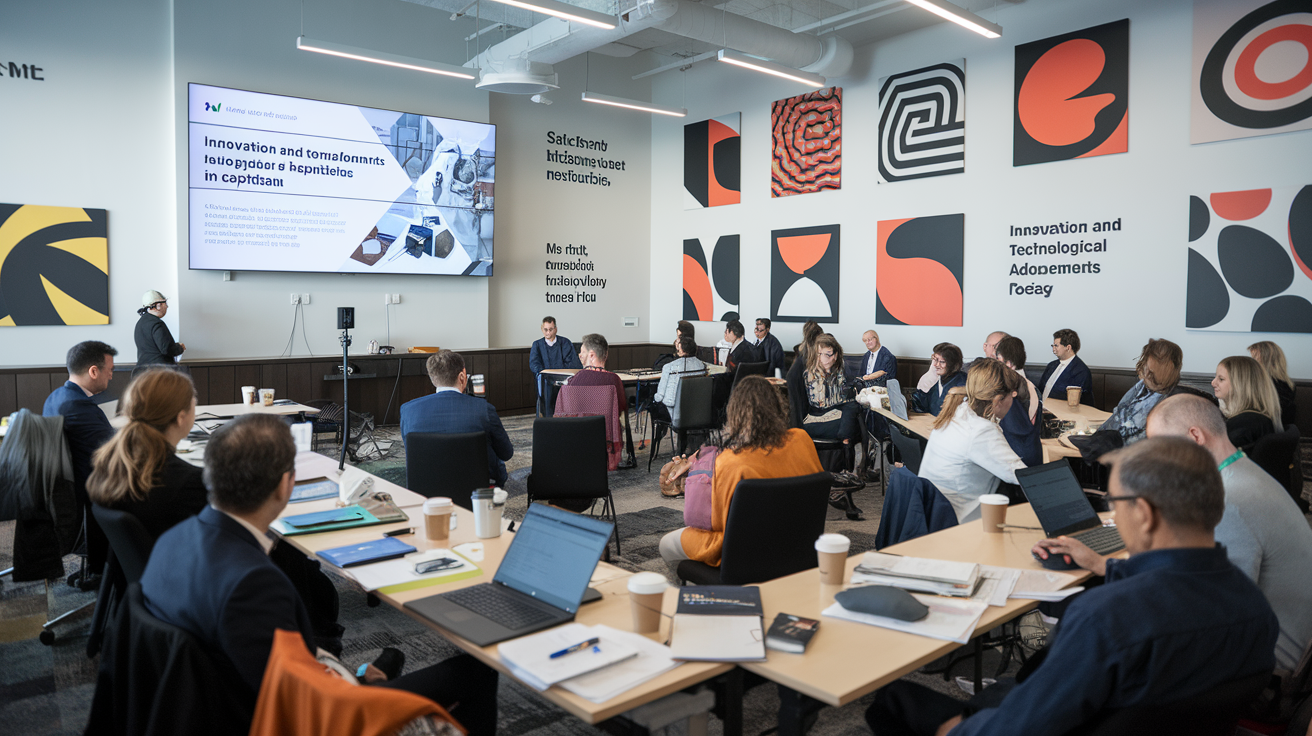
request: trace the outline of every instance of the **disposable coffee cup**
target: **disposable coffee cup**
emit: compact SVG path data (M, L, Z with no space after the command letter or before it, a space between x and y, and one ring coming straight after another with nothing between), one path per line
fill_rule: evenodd
M427 499L424 503L423 508L425 522L425 529L427 540L446 542L450 535L450 520L453 510L453 504L451 499L446 497L435 497Z
M1067 400L1068 406L1072 409L1077 409L1080 405L1082 388L1072 386L1067 388Z
M253 386L241 386L242 403L248 405L253 405L256 401L256 388Z
M664 592L669 585L664 575L656 572L643 572L631 576L628 581L633 619L633 631L642 634L659 632Z
M986 494L979 498L983 526L986 533L1003 533L999 525L1005 523L1007 510L1010 500L1007 496L1000 494Z
M260 403L266 407L272 407L275 399L275 390L271 388L263 388L259 390Z
M841 585L845 582L846 574L846 562L850 545L850 541L845 535L830 533L821 535L814 544L818 555L818 563L821 583L825 585Z

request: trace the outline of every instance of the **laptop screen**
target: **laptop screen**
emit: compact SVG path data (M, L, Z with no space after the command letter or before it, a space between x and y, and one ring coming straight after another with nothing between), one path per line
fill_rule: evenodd
M525 519L518 529L496 573L494 580L571 613L576 613L593 572L610 537L613 524L542 504L530 504Z
M1063 459L1039 466L1016 471L1017 479L1048 537L1053 537L1069 534L1098 526L1102 523L1085 495L1067 461Z
M905 396L901 390L900 383L895 379L888 379L886 383L890 404L890 411L900 418L905 420L909 418L907 404Z

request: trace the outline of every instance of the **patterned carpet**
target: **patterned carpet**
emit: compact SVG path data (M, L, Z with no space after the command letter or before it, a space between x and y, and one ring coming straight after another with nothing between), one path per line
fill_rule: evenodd
M58 625L56 643L48 648L35 639L48 612L43 583L12 583L7 577L0 586L0 721L6 724L5 732L33 735L82 733L93 693L96 662L85 657L87 615ZM657 471L671 452L667 441L650 474L646 472L647 448L638 449L639 468L609 474L618 509L623 555L611 561L628 570L651 570L674 576L659 556L657 546L661 535L682 525L682 499L667 499L658 494ZM367 608L364 595L347 579L334 575L341 599L341 621L346 628L343 659L352 665L371 660L382 646L395 646L407 654L407 672L454 655L457 650L427 628L387 606ZM549 736L573 734L600 734L511 680L502 677L499 695L499 733L511 736ZM504 419L516 452L509 465L507 514L519 520L526 510L524 480L531 467L532 416ZM848 521L840 510L830 510L825 530L845 534L852 539L854 552L872 548L882 499L876 483L856 495L856 503L864 509L865 521ZM870 700L869 696L841 708L825 708L811 734L818 736L869 733L862 716ZM775 726L779 698L773 685L749 689L744 701L745 733L754 736ZM395 453L384 459L363 460L360 466L397 482L404 482L403 448L395 442ZM94 596L61 583L54 585L52 611L62 612L92 600ZM12 558L13 523L0 523L0 570L8 567ZM939 676L914 675L916 680L948 692L955 690ZM1312 447L1303 447L1304 477L1312 477ZM380 440L394 437L396 428L381 428L377 433ZM65 566L71 571L77 569L77 557L68 557ZM711 734L721 734L719 721L711 719ZM964 663L953 674L967 674L970 665Z

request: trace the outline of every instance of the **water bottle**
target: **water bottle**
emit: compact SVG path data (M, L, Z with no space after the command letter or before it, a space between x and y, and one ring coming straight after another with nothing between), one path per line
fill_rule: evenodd
M500 536L501 530L501 514L502 506L496 505L494 501L495 488L484 488L473 491L471 498L474 515L476 536L481 539L486 539Z

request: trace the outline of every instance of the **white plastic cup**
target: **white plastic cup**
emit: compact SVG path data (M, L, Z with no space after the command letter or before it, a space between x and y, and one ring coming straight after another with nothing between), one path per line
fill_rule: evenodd
M841 585L845 582L846 574L846 562L850 546L850 539L842 534L828 533L820 536L814 544L817 551L821 583L825 585Z
M986 494L979 497L983 527L985 533L1003 533L999 525L1005 524L1007 509L1011 500L1004 494Z
M272 407L275 399L275 390L271 388L263 388L259 389L260 405L267 407Z
M659 632L664 593L669 584L665 576L657 572L641 572L630 577L627 584L630 595L633 620L633 629L636 633L645 634Z
M256 401L256 387L252 386L241 386L242 403L246 405L253 405Z
M453 501L447 497L433 497L425 500L423 508L426 536L428 540L443 542L448 541L450 534L450 518L453 512Z

